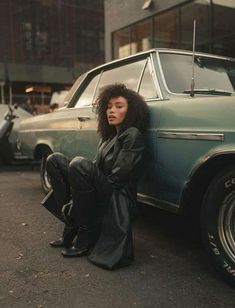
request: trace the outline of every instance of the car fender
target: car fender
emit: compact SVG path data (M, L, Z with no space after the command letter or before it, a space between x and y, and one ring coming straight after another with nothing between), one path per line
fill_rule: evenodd
M226 146L222 145L212 149L207 153L197 160L189 175L187 180L185 183L180 199L180 212L186 213L194 211L195 209L199 210L205 193L210 182L220 171L223 168L230 165L235 165L235 144L231 144Z
M45 152L45 151L49 149L53 152L54 152L54 148L52 142L49 141L51 140L42 139L40 140L38 140L35 146L34 153L34 157L36 160L40 160Z

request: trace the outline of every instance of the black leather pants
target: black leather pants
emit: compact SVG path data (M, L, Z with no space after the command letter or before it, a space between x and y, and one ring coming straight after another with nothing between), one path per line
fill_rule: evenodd
M112 189L110 184L107 182L106 178L98 169L94 163L89 160L79 156L74 158L70 163L62 153L54 153L47 158L47 171L50 177L52 186L57 204L58 208L62 210L63 205L72 199L73 203L73 206L70 214L76 227L84 226L91 228L95 223L100 221L103 209L102 204L105 204L109 197Z
M62 154L60 153L55 153L48 156L46 165L46 169L49 176L55 199L56 199L57 205L60 210L61 211L64 204L66 204L71 198L70 186L68 173L69 163L68 159Z

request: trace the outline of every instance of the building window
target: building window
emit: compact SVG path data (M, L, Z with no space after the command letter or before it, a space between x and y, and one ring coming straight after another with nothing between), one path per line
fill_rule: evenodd
M158 48L176 48L192 50L193 44L193 29L194 19L196 19L196 51L211 52L228 56L235 57L234 49L235 43L235 33L233 30L235 27L235 0L195 0L149 18L127 27L114 33L113 37L114 49L113 58L119 58L155 47Z
M153 47L152 44L152 19L148 19L143 22L141 22L132 26L131 29L131 54L135 54L136 52L143 51L147 50Z
M193 30L193 22L196 18L196 51L203 51L207 52L210 51L210 42L209 19L209 10L210 8L209 1L205 0L201 0L199 1L195 1L192 3L185 5L181 7L181 31L180 35L181 37L181 41L180 48L185 49L192 50Z
M234 47L235 45L235 34L234 30L235 26L235 1L213 0L213 29L212 48L213 52L217 54L222 54L228 56L235 57Z
M38 58L40 59L47 55L48 53L49 48L48 43L48 34L46 31L42 31L38 25L36 28L35 37L34 35L35 43L35 50Z
M179 47L178 28L179 30L178 19L178 9L175 9L154 17L154 47L175 48Z
M131 54L130 35L130 29L129 27L122 30L120 30L115 33L114 34L113 40L114 44L114 58L121 58L127 56Z
M23 31L23 35L24 39L25 47L26 52L31 52L33 48L32 45L33 47L33 42L32 37L33 39L32 28L32 24L28 22L26 22L22 24Z

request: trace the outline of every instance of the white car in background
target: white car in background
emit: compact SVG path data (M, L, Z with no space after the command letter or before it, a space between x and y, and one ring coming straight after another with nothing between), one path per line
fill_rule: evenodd
M65 107L66 105L66 100L65 100L67 95L69 91L67 90L61 90L63 91L54 92L52 93L51 100L49 105L51 106L49 107L53 107L56 103L58 106L57 108Z

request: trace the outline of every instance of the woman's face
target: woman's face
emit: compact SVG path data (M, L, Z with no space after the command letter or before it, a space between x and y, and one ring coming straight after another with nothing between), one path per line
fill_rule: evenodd
M118 131L119 128L121 123L122 123L126 116L128 108L128 102L124 97L120 96L119 97L115 97L110 99L108 103L106 112L109 125L114 125Z

